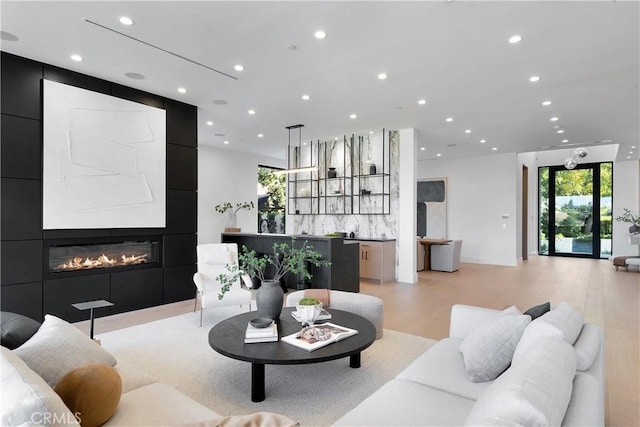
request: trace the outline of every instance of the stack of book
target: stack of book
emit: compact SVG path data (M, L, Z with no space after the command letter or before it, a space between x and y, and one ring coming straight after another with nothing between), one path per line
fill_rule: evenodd
M278 341L278 332L277 325L274 321L272 324L265 328L257 328L251 325L252 324L247 324L247 326L244 343L254 343L269 342Z

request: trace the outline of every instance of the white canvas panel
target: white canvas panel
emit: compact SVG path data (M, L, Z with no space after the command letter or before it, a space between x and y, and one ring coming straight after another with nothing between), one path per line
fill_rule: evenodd
M161 228L166 226L166 114L164 110L59 83L44 80L43 229L119 228Z

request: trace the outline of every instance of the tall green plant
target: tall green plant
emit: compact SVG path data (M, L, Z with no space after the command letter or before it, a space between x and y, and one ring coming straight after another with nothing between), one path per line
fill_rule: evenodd
M227 273L222 273L217 278L222 285L218 298L223 299L225 293L229 291L231 285L237 281L243 273L258 278L262 281L269 280L278 281L288 273L300 275L309 281L312 277L307 268L308 263L317 267L324 266L329 266L330 262L322 260L322 254L317 251L305 241L300 247L295 247L293 238L290 246L287 242L273 244L273 253L260 256L253 250L249 250L244 244L238 257L240 266L226 264ZM265 277L269 266L269 273L269 278Z

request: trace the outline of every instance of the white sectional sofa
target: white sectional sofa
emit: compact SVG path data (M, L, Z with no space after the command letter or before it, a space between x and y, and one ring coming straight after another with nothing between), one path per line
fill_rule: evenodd
M583 324L582 315L568 304L564 303L531 322L529 316L520 316L513 308L503 311L455 304L451 313L450 336L440 341L419 357L402 372L337 421L336 426L458 426L462 425L507 426L523 425L604 426L604 354L602 329L592 324ZM471 346L479 347L486 357L481 363L493 364L495 360L506 357L508 368L492 381L472 382L468 376L468 365L473 366ZM494 340L495 335L509 335L509 330L513 332L512 336ZM517 326L503 328L506 323Z
M82 414L75 415L56 392L60 379L79 366L94 363L113 367L121 380L121 394L115 410L103 426L170 426L188 425L211 426L294 426L299 424L279 414L262 412L225 417L204 406L175 389L128 365L117 361L113 356L73 326L60 319L48 315L37 333L21 346L13 350L1 346L0 365L1 380L0 387L0 426L34 425L65 426L79 426L78 419L83 419ZM92 391L83 389L81 398ZM100 405L105 401L93 401Z

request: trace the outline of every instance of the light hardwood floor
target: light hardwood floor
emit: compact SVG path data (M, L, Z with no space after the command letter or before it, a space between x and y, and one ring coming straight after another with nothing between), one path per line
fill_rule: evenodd
M463 263L456 273L420 272L418 284L388 283L381 285L361 283L361 292L377 296L384 300L384 328L436 339L448 336L450 308L453 304L460 303L500 309L514 304L522 310L546 301L554 303L568 301L583 311L585 319L605 328L606 388L606 424L613 426L640 426L640 375L639 300L640 274L636 271L615 271L610 261L533 256L519 267L506 267ZM194 302L192 300L98 319L96 323L96 334L192 311ZM87 321L78 325L88 331Z

